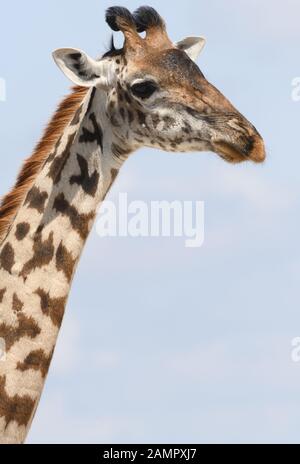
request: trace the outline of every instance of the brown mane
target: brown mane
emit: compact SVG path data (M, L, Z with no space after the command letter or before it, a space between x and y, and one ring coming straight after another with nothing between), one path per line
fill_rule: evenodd
M33 153L30 157L26 159L20 171L15 185L11 191L3 197L0 206L0 245L3 240L17 212L24 200L25 196L35 179L55 144L67 126L71 121L76 111L82 102L88 90L87 88L77 86L72 89L72 93L66 97L60 104L50 122L46 128L41 139L35 148Z

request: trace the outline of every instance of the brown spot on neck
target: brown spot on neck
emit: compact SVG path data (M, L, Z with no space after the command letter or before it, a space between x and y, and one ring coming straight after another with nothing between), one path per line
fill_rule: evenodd
M18 362L17 367L18 370L24 371L32 369L37 371L40 370L42 376L44 379L47 374L52 357L53 350L48 357L43 350L39 349L40 350L35 350L29 353L26 357L23 362Z
M26 262L20 274L22 276L25 278L34 270L37 268L40 268L49 264L51 261L54 255L53 232L49 233L49 238L43 241L40 233L35 236L33 247L33 256L30 260Z
M40 297L41 310L44 314L50 317L54 325L59 328L61 324L63 318L67 297L51 298L49 292L48 293L39 287L34 293Z
M0 303L2 303L4 296L6 292L6 288L2 288L4 289L0 289Z
M14 312L18 312L22 310L24 304L18 297L16 293L14 293L13 296L13 301L12 308Z
M17 223L15 235L18 241L20 241L24 239L28 233L30 229L30 227L29 223L23 222L18 224Z
M90 230L90 220L94 219L95 213L94 211L90 213L84 214L79 213L75 206L71 205L66 199L63 193L60 193L55 199L53 206L56 211L69 218L72 226L78 233L83 240L86 240Z
M48 197L48 193L46 192L42 192L35 186L33 186L28 193L25 202L25 204L29 206L30 208L35 209L40 213L44 212L45 203Z
M95 169L92 175L89 174L88 163L84 157L77 153L77 159L80 170L80 174L71 176L70 181L70 185L77 184L83 189L83 191L87 194L94 197L96 193L100 176L98 171Z
M49 177L52 179L54 184L55 184L59 183L61 179L62 173L70 156L72 146L76 135L76 130L75 132L69 135L66 147L60 155L55 157L52 162L49 171Z
M10 243L6 243L2 250L0 254L0 266L5 270L10 273L11 273L13 267L15 263L15 260L14 251Z
M97 142L97 143L101 149L101 152L103 152L103 132L101 127L96 118L96 117L95 113L89 114L89 118L93 126L93 132L88 129L84 127L82 129L82 133L79 138L79 143L90 143Z
M33 339L40 334L41 330L35 321L32 317L28 317L22 313L17 314L17 324L13 326L2 323L0 325L0 337L4 339L6 345L7 351L17 342L24 337L28 337Z
M57 250L56 255L56 266L58 271L63 271L64 274L69 282L71 281L73 274L76 261L76 259L73 259L72 253L68 251L66 247L63 246L62 242L61 242Z
M7 428L10 422L15 421L20 426L26 426L30 419L34 410L35 401L27 395L21 396L17 395L11 396L8 395L5 388L6 382L6 376L0 376L0 417L4 417Z

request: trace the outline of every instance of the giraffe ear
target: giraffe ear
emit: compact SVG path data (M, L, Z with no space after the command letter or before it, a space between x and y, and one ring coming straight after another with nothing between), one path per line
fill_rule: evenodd
M71 81L77 85L88 87L97 86L104 87L108 87L111 77L109 72L108 63L94 60L82 51L78 49L70 48L62 48L60 49L56 49L52 54L55 61L58 66L62 71Z
M174 45L181 50L186 52L189 57L194 61L196 61L206 42L206 40L202 37L188 37L178 42Z

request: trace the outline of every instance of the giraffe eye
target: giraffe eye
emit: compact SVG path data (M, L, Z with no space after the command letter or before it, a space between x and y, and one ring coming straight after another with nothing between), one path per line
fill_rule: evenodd
M139 98L145 99L150 97L157 89L157 85L154 82L150 81L145 81L143 82L137 83L132 86L131 85L131 90L134 95Z

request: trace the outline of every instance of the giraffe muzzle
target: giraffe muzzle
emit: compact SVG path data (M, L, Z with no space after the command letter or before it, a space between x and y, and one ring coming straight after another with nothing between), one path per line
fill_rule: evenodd
M265 160L266 156L265 148L263 140L260 138L256 138L250 142L251 148L240 146L237 144L226 142L217 142L213 144L217 153L227 161L235 163L246 161L252 161L256 163L261 163Z
M227 161L233 163L237 163L245 161L252 161L256 163L262 163L266 157L266 153L264 141L256 129L247 121L243 119L239 125L235 123L235 127L230 120L229 124L231 128L230 132L226 138L222 140L217 140L213 141L213 146L217 153Z

